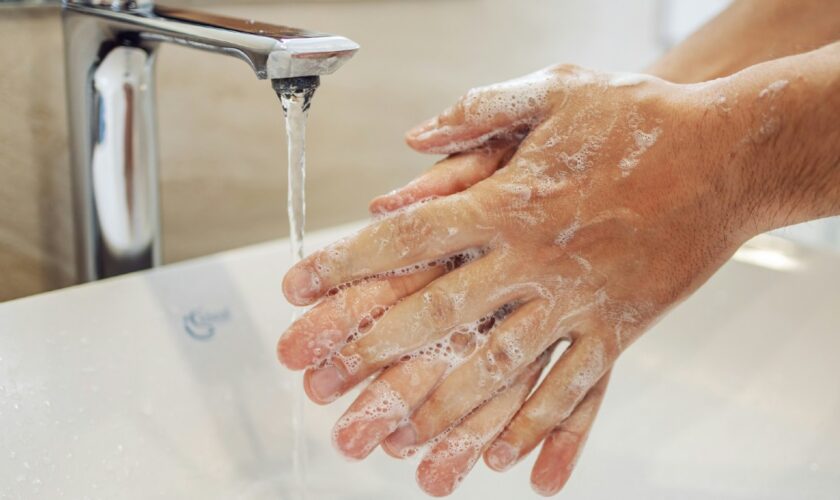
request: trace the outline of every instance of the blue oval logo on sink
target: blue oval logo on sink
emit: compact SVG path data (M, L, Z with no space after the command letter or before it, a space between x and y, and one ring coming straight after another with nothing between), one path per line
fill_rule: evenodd
M183 316L183 325L185 330L189 336L197 340L206 341L212 339L216 333L218 326L229 321L231 316L230 311L227 307L217 311L205 311L199 308L191 311Z

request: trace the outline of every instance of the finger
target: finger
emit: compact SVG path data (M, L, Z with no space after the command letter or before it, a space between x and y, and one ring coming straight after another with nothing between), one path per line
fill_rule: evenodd
M531 483L534 490L544 496L552 496L561 490L568 480L575 466L586 441L604 397L609 378L610 372L607 372L595 386L588 392L586 396L567 419L546 438L531 474Z
M532 450L571 414L573 410L611 365L615 358L615 350L607 346L597 335L579 336L555 364L541 384L513 419L507 428L485 453L485 461L490 468L499 471L508 469Z
M522 404L536 383L542 370L548 361L550 352L546 351L515 379L512 384L463 420L425 455L417 470L417 481L423 490L432 496L444 496L450 494L472 468L483 451L502 430Z
M280 339L277 348L278 359L289 369L300 370L318 364L327 358L332 352L341 347L356 330L369 328L385 311L389 307L402 298L415 292L441 275L444 271L443 266L436 266L429 269L406 275L365 282L341 291L318 304L293 323Z
M374 383L366 388L337 423L334 429L334 444L346 456L357 459L364 458L388 435L417 408L437 384L441 377L474 351L477 343L476 337L485 335L494 326L494 316L470 326L460 327L448 335L447 341L424 349L384 370Z
M371 224L354 235L337 242L305 258L290 269L283 281L283 290L287 300L296 305L307 305L313 303L331 289L341 284L386 272L406 268L455 254L466 249L483 247L489 239L488 229L477 228L479 207L470 201L466 194L457 199L449 197L426 204Z
M393 307L363 336L345 346L333 356L331 364L315 370L309 370L303 378L307 392L314 401L324 403L333 400L381 368L391 364L404 355L415 353L425 347L435 347L435 343L450 341L447 336L456 333L455 327L472 323L504 305L521 298L526 291L513 288L503 289L489 296L486 291L498 287L500 262L502 257L494 252L440 277L420 291L408 297Z
M526 304L518 309L502 322L494 331L490 332L488 341L475 352L471 357L448 375L407 422L385 441L384 445L393 453L422 444L436 436L489 399L554 342L561 332L545 331L549 310L546 301L539 300Z
M418 357L397 364L386 370L364 390L337 422L333 430L333 444L344 456L354 459L364 459L382 440L396 429L399 423L417 407L436 384L447 368L447 364L444 360Z
M431 169L401 188L385 195L380 196L371 201L369 209L372 214L381 214L391 212L425 199L438 196L445 196L462 191L493 174L497 169L504 165L514 150L516 144L510 140L472 151L452 155L435 164Z
M472 149L495 137L501 136L522 127L528 127L537 121L547 108L552 87L556 85L555 73L546 69L512 80L471 90L454 105L438 116L414 128L406 134L406 142L414 149L421 152L447 154Z

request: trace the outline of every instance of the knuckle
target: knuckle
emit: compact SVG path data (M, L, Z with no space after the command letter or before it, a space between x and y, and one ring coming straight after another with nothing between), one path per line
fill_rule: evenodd
M486 87L477 87L469 90L465 95L460 98L453 109L453 113L457 114L460 119L465 120L478 116L480 108L487 95L488 91Z
M604 370L617 358L621 351L621 347L619 341L615 326L610 325L594 333L581 336L581 340L589 354L590 362L597 362Z
M457 309L456 304L454 299L447 289L439 285L433 283L422 292L422 297L424 309L432 327L443 330L456 326L455 321Z
M398 215L394 220L392 228L393 246L400 252L402 257L407 257L423 249L434 233L434 229L432 225L425 217L416 212Z
M559 76L573 76L579 73L583 69L578 65L570 63L559 63L549 67L549 70L553 73Z
M365 375L368 371L367 364L359 352L358 353L352 344L351 344L346 346L335 354L332 359L333 364L343 370L348 379L356 379Z
M507 375L513 372L521 363L523 357L523 353L516 341L508 336L500 335L491 338L488 343L487 360L487 364L495 367L495 370L501 375Z
M558 437L564 436L568 439L575 443L579 443L583 438L585 432L575 429L573 429L561 426L557 430L554 436Z
M543 433L545 429L552 426L546 422L553 420L549 414L529 408L528 410L522 411L516 416L515 423L515 427L511 426L511 432L518 436L521 440L527 440L529 436L535 436Z

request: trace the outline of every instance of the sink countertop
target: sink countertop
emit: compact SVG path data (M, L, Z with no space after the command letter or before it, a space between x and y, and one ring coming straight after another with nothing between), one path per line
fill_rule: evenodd
M280 294L280 280L291 259L286 239L0 304L0 498L283 498L282 485L290 468L289 406L300 375L285 371L275 360L274 345L293 313ZM698 293L677 308L625 353L616 367L607 398L577 469L561 497L571 499L837 499L840 489L840 257L808 250L775 238L759 237L747 244ZM310 456L308 475L314 498L426 498L414 483L414 464L392 460L379 451L366 461L353 463L341 459L329 443L331 425L351 400L349 396L326 408L307 403L304 420ZM452 498L538 498L527 485L531 458L504 475L491 472L480 463ZM358 224L318 232L308 237L309 248L320 246L353 230Z

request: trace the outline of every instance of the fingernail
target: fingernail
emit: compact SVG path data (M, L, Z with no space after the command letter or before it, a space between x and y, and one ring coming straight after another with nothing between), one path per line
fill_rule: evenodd
M380 196L374 199L371 204L374 209L374 214L384 214L390 212L396 204L394 193L388 193L388 194Z
M470 471L480 455L480 449L471 447L460 449L457 443L445 443L445 448L435 447L429 452L418 467L416 476L418 483L426 493L437 497L449 495L460 485L466 474Z
M427 132L437 127L438 123L438 117L433 118L429 119L417 126L413 128L407 132L406 136L410 138L419 138L418 136Z
M353 421L354 416L349 417L346 415L337 422L333 432L333 444L345 457L356 460L360 460L368 456L378 444L393 431L395 425L388 421L379 420L373 421Z
M302 267L293 267L287 274L284 281L284 290L288 298L295 304L304 304L315 298L320 291L320 279L318 275Z
M492 445L488 451L487 458L488 465L493 469L497 471L505 471L513 465L518 455L518 451L515 447L504 441L497 441Z
M400 427L386 439L386 442L391 451L396 455L402 455L405 449L412 447L416 444L417 434L413 426L410 422Z
M559 490L559 488L555 488L554 485L546 484L542 484L534 482L531 482L531 486L534 491L538 494L545 497L549 497L555 495Z
M555 463L548 464L538 461L535 465L531 477L531 485L533 490L537 493L543 496L552 496L560 490L565 480L565 476Z
M309 378L308 384L310 392L318 402L330 402L338 398L344 383L344 378L338 369L334 366L327 366L313 372Z

